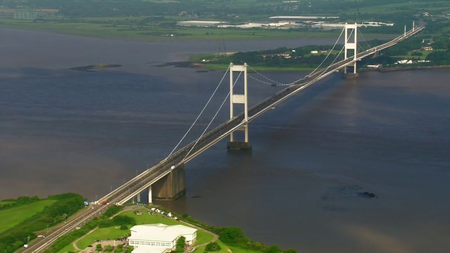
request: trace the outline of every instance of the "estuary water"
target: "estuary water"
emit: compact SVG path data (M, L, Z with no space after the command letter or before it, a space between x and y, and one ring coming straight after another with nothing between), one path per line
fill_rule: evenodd
M217 226L239 226L253 240L308 252L450 252L450 203L448 183L450 179L450 74L447 69L388 73L364 72L356 80L344 80L336 74L291 98L251 123L250 128L251 152L227 152L225 139L186 165L187 195L176 201L159 203L179 213L186 213L205 223ZM162 63L185 60L189 54L216 52L219 42L142 42L96 39L45 33L0 29L0 199L29 195L43 196L71 191L80 193L91 201L96 199L169 154L192 123L224 75L223 71L200 72L196 69L156 66ZM306 38L297 40L247 41L225 42L228 51L242 51L316 44L332 44L335 40ZM277 89L253 80L250 84L251 101L258 101ZM216 109L207 109L184 143L201 134ZM68 68L101 63L123 65L119 68L92 72L73 71ZM261 73L268 78L287 83L302 77L307 73ZM227 83L218 89L218 97L210 105L218 107L228 91ZM227 120L228 113L226 105L212 125L216 125Z

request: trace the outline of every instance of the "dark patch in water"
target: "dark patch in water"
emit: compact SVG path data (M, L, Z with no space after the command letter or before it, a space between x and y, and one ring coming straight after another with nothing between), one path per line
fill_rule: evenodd
M172 66L172 67L189 68L195 68L199 67L194 63L189 61L185 61L181 62L171 62L155 65L157 67L167 67Z
M348 199L361 198L369 198L367 199L377 198L377 196L373 193L365 191L362 191L362 187L361 187L357 185L345 185L343 186L337 186L329 187L327 191L320 197L324 201L336 201Z
M322 206L321 209L325 211L334 212L346 212L350 211L346 208L339 207L331 205L324 205L326 206Z
M359 197L371 199L373 198L377 198L377 197L374 193L366 192L361 192L357 193L358 198Z
M101 64L99 65L89 65L85 66L75 67L70 68L70 70L82 71L89 72L101 70L111 68L117 68L123 66L119 64Z

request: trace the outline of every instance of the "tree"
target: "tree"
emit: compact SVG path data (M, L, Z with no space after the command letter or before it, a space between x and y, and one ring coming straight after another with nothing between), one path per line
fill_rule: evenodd
M115 251L115 253L122 253L123 251L123 244L121 244L118 246L117 247Z
M134 225L136 224L136 220L132 217L123 215L116 215L112 220L115 226L116 225Z
M244 238L244 234L241 228L233 227L224 227L226 228L222 228L220 232L219 230L219 234L220 240L226 243L236 243L240 241L240 240Z
M278 246L274 245L269 247L268 247L266 251L264 252L269 253L280 253L281 251Z
M217 251L221 250L221 249L220 245L216 242L209 242L211 243L207 244L207 247L206 245L205 251Z
M107 245L109 246L106 246L104 251L106 252L110 252L113 251L114 247L111 245Z
M102 250L102 245L101 244L97 244L96 247L96 251L101 252Z
M108 218L111 217L119 212L124 208L121 206L112 205L104 214L103 216Z
M186 242L185 241L185 237L181 236L182 237L179 237L176 243L176 252L179 253L184 253L185 246Z
M126 250L126 253L131 253L134 249L134 247L132 246L128 246Z

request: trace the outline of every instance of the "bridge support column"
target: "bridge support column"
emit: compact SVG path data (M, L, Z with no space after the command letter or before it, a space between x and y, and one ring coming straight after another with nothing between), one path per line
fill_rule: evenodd
M345 45L344 59L350 58L349 57L349 51L350 49L352 54L350 57L353 56L354 63L353 66L345 66L344 69L344 77L350 79L358 77L357 68L357 47L358 37L357 39L358 32L358 28L357 23L353 24L347 24L346 22L345 27ZM348 73L348 67L353 67L353 69L352 73Z
M243 127L237 130L244 131L245 137L244 142L235 140L233 131L230 135L230 140L227 145L227 149L240 150L247 150L251 149L251 143L249 142L248 119L248 104L247 73L247 64L241 65L235 65L232 63L230 63L230 95L229 93L230 101L230 119L234 118L234 104L244 104L244 120L243 118L244 123ZM244 90L243 94L234 94L234 88L235 82L233 76L233 72L244 72Z
M152 193L152 185L150 185L148 189L148 204L152 204L153 203L152 200L153 200Z
M141 201L141 193L138 193L136 196L136 202L140 203Z
M155 199L164 200L174 200L180 197L185 194L186 190L184 165L180 165L172 170L169 174L162 178L151 186L152 188L152 194Z

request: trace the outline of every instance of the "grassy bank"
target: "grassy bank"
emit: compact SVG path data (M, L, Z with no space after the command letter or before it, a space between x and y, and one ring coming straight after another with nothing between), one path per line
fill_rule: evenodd
M159 214L150 214L146 211L150 210L144 206L136 207L125 207L127 210L121 211L124 207L112 206L108 210L101 218L92 220L80 229L72 232L58 239L50 249L45 252L49 253L56 252L60 253L75 252L82 250L90 246L94 249L100 240L109 245L119 247L122 242L111 240L117 238L121 238L129 235L129 230L133 225L162 223L168 225L178 225L178 224L197 227L197 240L195 244L201 246L193 252L200 253L205 252L206 244L214 241L214 237L218 237L217 242L221 249L216 253L227 253L231 252L236 253L271 252L276 253L295 253L296 251L292 249L282 251L276 245L268 247L263 244L249 240L239 228L227 227L218 228L206 225L199 222L186 215L177 216L180 220L165 218ZM119 219L123 221L125 216L128 221L127 225L117 223ZM73 246L74 241L80 250L76 250ZM141 211L140 216L135 211ZM168 211L161 209L165 212L169 212Z
M93 232L83 238L77 242L77 245L80 249L84 249L93 243L94 240L104 240L125 237L129 234L129 230L122 230L116 226L111 226L113 227L98 228ZM147 214L146 210L141 209L143 214L139 216L134 213L134 210L125 211L119 214L122 215L132 217L136 220L136 225L161 223L167 225L184 225L184 224L176 220L164 218L160 215L151 215ZM211 241L213 237L212 235L203 231L199 230L197 233L197 240L196 245L202 244Z
M24 196L17 199L4 201L0 207L0 248L8 252L13 252L29 241L31 241L37 237L37 234L45 234L47 230L66 220L73 214L82 208L84 199L80 195L71 193L52 196L45 199L39 199L37 196L31 197Z
M47 207L56 202L56 200L50 199L46 199L48 200L43 200L29 204L0 211L0 233L1 233L9 229L13 228L24 221L30 218L36 214L43 211L45 207Z
M90 246L95 246L97 241L109 241L111 245L117 246L123 243L114 241L117 238L121 238L129 236L130 231L128 230L134 225L128 225L126 230L122 226L113 225L106 227L95 227L89 234L87 230L82 232L82 236L76 239L76 246L80 249L84 250ZM160 223L168 225L186 225L186 223L169 218L165 218L159 214L153 214L151 215L147 213L147 209L142 208L138 209L129 210L118 213L118 215L130 217L134 220L136 225L147 224L155 224ZM197 240L195 245L200 245L211 242L215 236L212 233L201 230L197 230ZM68 244L56 252L62 253L79 251L74 248L73 241ZM101 226L101 220L92 221L98 226ZM142 215L136 215L135 211L142 211ZM224 249L228 252L228 248L225 245ZM108 217L104 217L103 220L108 219ZM205 252L196 250L196 252Z

